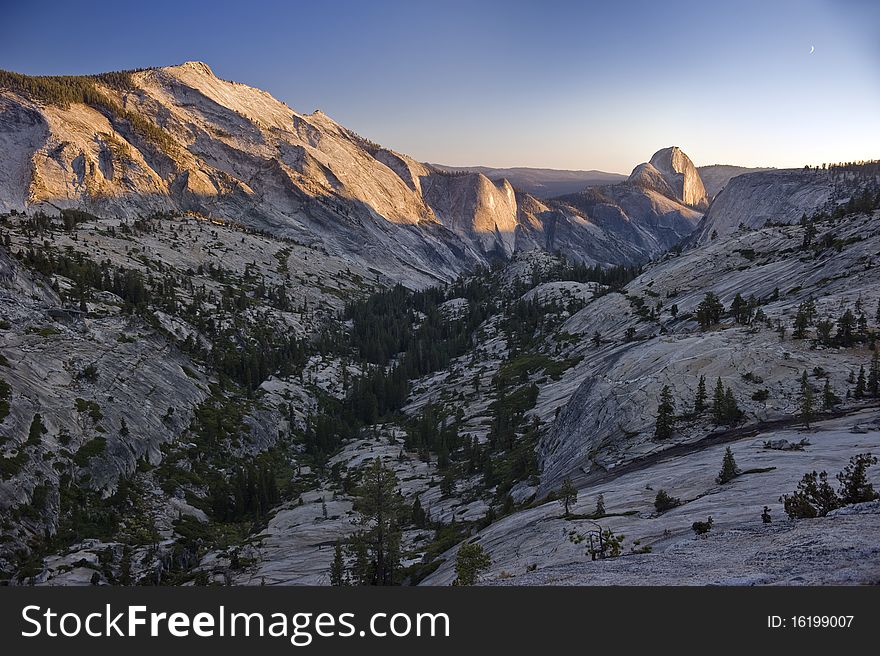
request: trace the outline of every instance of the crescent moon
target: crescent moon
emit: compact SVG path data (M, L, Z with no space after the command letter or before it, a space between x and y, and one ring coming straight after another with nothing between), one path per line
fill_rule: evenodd
M813 54L814 50L815 52L815 47L813 46L811 46L810 54Z

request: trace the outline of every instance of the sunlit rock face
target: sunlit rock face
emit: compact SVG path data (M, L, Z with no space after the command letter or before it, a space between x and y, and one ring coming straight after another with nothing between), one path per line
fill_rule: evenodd
M689 157L678 147L669 147L656 152L649 162L641 164L635 168L629 179L630 183L654 190L668 197L673 198L688 206L701 210L708 206L708 197L699 173Z
M18 89L0 87L0 211L35 209L54 214L64 208L84 209L100 217L132 218L156 212L191 212L210 218L229 220L305 243L319 243L331 253L343 254L409 286L418 287L449 281L461 273L497 258L508 259L518 250L562 250L568 257L590 264L628 264L648 260L689 234L701 216L705 192L689 159L677 147L659 152L632 185L607 192L621 208L622 222L600 206L549 199L539 201L502 178L491 180L481 172L451 172L420 162L361 137L319 111L303 115L259 89L220 79L202 62L189 63L128 73L122 83L110 84L105 77L91 79L95 90L108 102L47 102Z

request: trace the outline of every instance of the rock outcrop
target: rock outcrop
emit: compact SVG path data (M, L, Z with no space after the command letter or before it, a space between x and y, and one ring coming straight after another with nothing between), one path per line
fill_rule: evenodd
M714 200L706 215L692 236L691 241L696 244L703 244L712 239L713 233L716 237L729 234L737 230L741 225L750 228L759 228L768 223L789 224L798 222L804 213L810 214L825 207L834 198L836 182L826 171L784 169L748 173L733 177Z
M714 199L717 195L729 182L733 178L748 173L767 171L774 169L763 167L747 167L731 165L716 164L716 165L699 166L697 169L703 183L709 200Z
M649 162L638 165L633 171L628 180L631 184L652 190L698 210L704 210L708 205L708 198L700 174L688 156L678 147L674 146L657 151Z

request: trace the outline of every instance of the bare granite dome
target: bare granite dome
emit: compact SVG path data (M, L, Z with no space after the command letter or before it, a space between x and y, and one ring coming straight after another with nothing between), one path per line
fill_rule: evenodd
M699 173L690 159L677 145L657 151L648 163L641 164L634 169L629 179L631 183L651 189L677 200L688 206L703 210L708 206L708 197Z

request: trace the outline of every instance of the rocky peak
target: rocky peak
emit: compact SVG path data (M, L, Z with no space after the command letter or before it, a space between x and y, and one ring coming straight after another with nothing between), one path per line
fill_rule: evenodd
M677 145L659 150L652 157L649 162L638 165L633 171L628 181L633 184L652 189L697 209L705 209L708 205L708 197L698 171L688 156Z
M169 72L181 72L188 71L214 78L216 77L213 71L208 64L200 61L188 61L174 66L162 67L162 70Z

